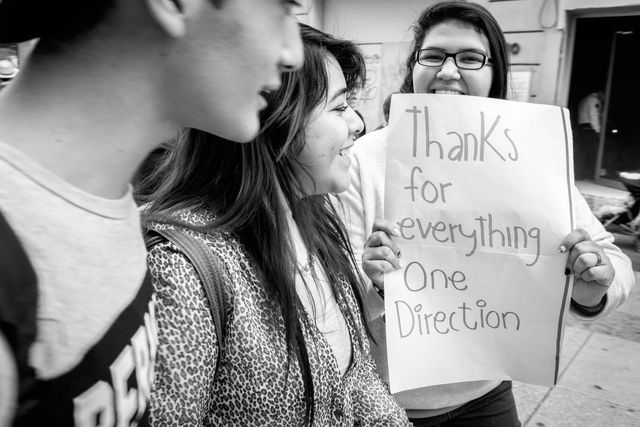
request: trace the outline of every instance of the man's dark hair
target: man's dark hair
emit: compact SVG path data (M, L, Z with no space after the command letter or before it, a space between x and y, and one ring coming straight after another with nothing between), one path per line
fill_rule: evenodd
M37 38L62 40L69 39L90 29L103 19L107 13L115 6L117 0L60 0L56 1L46 0L1 0L0 5L0 43L15 43Z

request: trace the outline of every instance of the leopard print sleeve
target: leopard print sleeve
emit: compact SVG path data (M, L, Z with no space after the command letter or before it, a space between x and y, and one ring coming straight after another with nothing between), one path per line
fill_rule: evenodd
M396 402L386 386L375 370L375 363L372 358L367 352L362 363L366 366L363 370L362 387L357 387L353 389L354 413L357 425L364 426L410 426L412 425L407 418L406 413Z
M351 394L353 405L354 424L358 426L411 426L405 411L399 406L390 393L388 388L376 371L376 365L371 353L367 335L360 317L356 315L354 327L363 343L360 356L359 366L357 370L357 379L354 380L357 386L351 387ZM342 283L347 294L345 310L357 311L358 307L353 294L348 287L348 282L344 279Z
M158 349L155 364L155 381L151 399L151 424L157 426L203 425L210 410L211 402L211 393L218 354L218 348L216 332L201 282L194 268L183 254L172 244L167 242L155 246L149 253L148 261L157 298L156 313L158 328Z

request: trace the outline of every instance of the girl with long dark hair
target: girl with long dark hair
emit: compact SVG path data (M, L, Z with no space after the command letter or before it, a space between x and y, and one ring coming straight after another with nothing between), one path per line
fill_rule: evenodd
M147 180L147 185L158 187L146 198L149 229L177 228L204 242L220 259L228 280L218 283L226 297L226 333L222 336L217 335L200 279L184 254L173 243L160 243L150 251L149 262L156 290L159 345L156 364L156 386L152 401L152 421L159 424L230 425L404 425L408 421L375 372L375 366L369 352L359 277L343 224L327 194L344 191L350 183L348 151L364 125L347 103L348 94L364 80L363 56L353 43L336 39L311 27L303 26L304 64L302 70L283 74L281 88L267 95L268 105L262 114L262 129L255 141L246 145L234 144L200 131L188 130L161 163L157 173Z

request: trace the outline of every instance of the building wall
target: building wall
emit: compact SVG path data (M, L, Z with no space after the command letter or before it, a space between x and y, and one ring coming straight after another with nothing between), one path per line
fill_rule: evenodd
M410 26L425 7L436 2L436 0L325 0L324 30L331 33L363 43L392 43L412 40L409 32Z
M476 0L491 11L499 22L512 49L512 71L515 76L513 97L533 102L566 106L571 63L573 22L577 16L608 15L631 13L640 13L640 0L518 0L500 1ZM404 45L411 40L410 25L424 8L435 2L435 0L313 0L324 4L321 29L365 45L380 45L382 51L387 44ZM515 93L518 88L523 89L523 94ZM389 66L382 57L381 62ZM402 50L399 46L395 51Z
M297 15L298 21L319 29L324 29L325 2L322 0L300 0L301 6Z

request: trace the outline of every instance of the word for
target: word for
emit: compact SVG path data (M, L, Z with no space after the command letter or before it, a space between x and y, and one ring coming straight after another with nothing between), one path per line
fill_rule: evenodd
M413 307L406 302L399 300L394 303L397 317L400 337L404 338L414 335L427 335L436 334L445 335L453 332L470 331L489 328L494 329L514 330L518 331L520 327L520 317L513 311L501 312L486 309L487 304L485 300L479 298L473 306L464 302L453 311L449 312L441 311L423 313L423 304L417 304Z
M426 202L432 204L439 200L446 204L446 198L445 189L453 185L451 182L445 183L438 183L438 185L428 179L424 181L420 187L416 185L416 173L422 174L422 169L416 166L412 168L411 175L411 185L403 188L411 191L411 200L415 203L416 197L416 190L420 189L420 197Z
M424 143L426 157L433 157L432 148L437 151L436 156L442 159L446 158L451 161L465 162L470 161L485 161L489 155L496 156L501 160L506 162L507 158L513 161L517 161L519 157L516 145L510 135L510 129L505 127L502 131L503 138L499 141L489 141L501 118L500 114L496 117L487 131L484 112L480 112L480 128L479 135L471 132L464 133L453 131L446 132L446 135L452 137L450 143L454 144L446 152L442 142L431 140L429 114L428 107L423 107L423 112L414 106L404 111L413 115L413 157L418 157L418 127L419 115L424 114ZM504 139L508 141L508 148L504 148Z
M424 240L432 239L440 243L450 243L454 244L466 242L470 242L471 248L465 255L469 257L475 254L479 247L527 249L533 246L535 250L535 259L526 266L534 266L540 258L540 231L538 227L527 228L517 225L501 227L494 226L492 214L488 213L487 217L481 216L474 218L474 223L470 225L457 224L440 221L423 221L422 219L405 217L397 223L401 235L404 239L412 240L419 236Z

